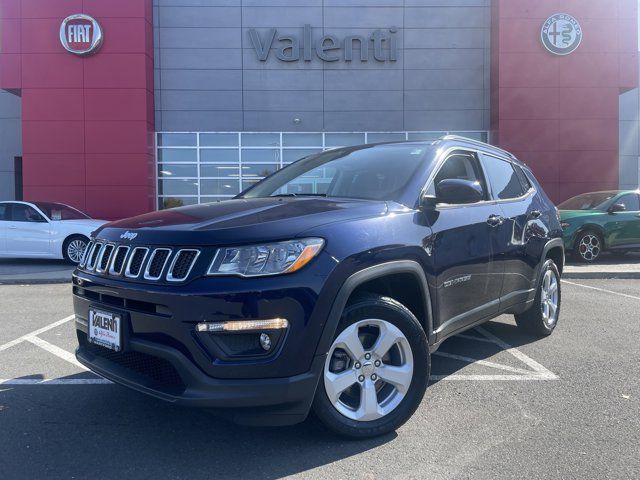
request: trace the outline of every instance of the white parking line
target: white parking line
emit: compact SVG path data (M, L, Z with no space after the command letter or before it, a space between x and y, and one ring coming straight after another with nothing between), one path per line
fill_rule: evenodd
M481 327L476 327L476 331L483 337L462 334L457 337L467 340L490 343L496 345L526 365L529 369L518 368L486 360L437 351L435 355L514 373L509 375L503 374L472 374L432 375L431 380L460 381L518 381L541 380L557 380L557 376L540 364L517 349ZM0 346L0 352L23 342L28 342L68 362L86 373L86 368L78 362L73 354L36 336L61 325L75 318L74 314L15 339ZM0 385L103 385L113 383L108 380L96 376L96 378L54 378L50 379L32 378L18 378L0 379Z
M458 337L468 340L493 343L526 365L530 370L503 365L495 362L442 352L436 351L434 355L455 359L471 364L483 365L487 367L499 369L516 373L513 375L497 374L493 375L489 374L469 374L431 375L431 380L455 381L518 381L541 380L557 380L559 377L531 358L522 352L491 333L481 326L474 329L484 337L477 337L470 335L458 335Z
M476 359L470 357L444 352L437 351L432 354L435 355L462 361L467 363L471 363L512 372L527 375L531 373L530 371L506 365L503 365L486 360Z
M636 300L640 300L640 297L628 294L623 293L592 286L582 284L569 281L563 279L562 282L572 285L607 293L627 298L635 299Z
M20 337L16 339L6 343L0 346L0 352L25 341L30 338L45 332L63 324L75 318L75 315L71 315L58 321L52 323L46 326L31 332Z
M81 364L76 360L75 355L38 337L34 336L26 339L25 341L29 342L64 360L70 363L84 371L89 370Z

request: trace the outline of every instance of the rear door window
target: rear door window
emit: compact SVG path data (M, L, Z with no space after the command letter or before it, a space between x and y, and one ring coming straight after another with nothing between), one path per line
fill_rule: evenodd
M28 205L18 203L13 205L12 212L12 220L19 222L46 222L43 216L39 213L32 207Z
M521 180L510 162L494 157L483 155L483 164L494 198L500 200L514 199L522 196L528 189L525 190Z

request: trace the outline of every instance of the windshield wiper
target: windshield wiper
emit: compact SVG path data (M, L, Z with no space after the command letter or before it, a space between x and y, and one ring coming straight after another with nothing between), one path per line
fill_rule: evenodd
M270 197L293 197L306 196L321 197L325 197L328 195L324 193L287 193L285 194L270 195Z

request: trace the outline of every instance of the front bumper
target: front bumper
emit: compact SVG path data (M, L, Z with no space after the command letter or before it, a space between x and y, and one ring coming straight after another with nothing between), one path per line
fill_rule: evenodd
M180 286L133 284L79 272L74 273L73 284L77 335L79 344L76 354L78 361L94 372L112 381L175 404L199 407L225 408L225 416L233 416L238 423L263 424L288 424L303 421L309 411L326 356L315 352L332 303L322 298L333 298L331 288L320 295L325 279L316 269L315 274L306 276L293 274L278 281L212 278L206 278ZM195 332L195 325L200 322L269 318L286 317L290 325L269 354L226 358L207 337L210 333ZM87 342L89 308L118 312L122 315L123 350L117 353Z
M88 343L86 339L86 322L76 318L76 325L79 343L75 354L79 362L97 374L114 382L171 403L191 407L224 408L226 416L231 416L237 423L257 425L288 425L305 420L310 408L324 361L324 356L316 356L309 371L292 377L260 379L218 379L207 376L179 351L173 348L142 340L129 339L127 351L116 353Z

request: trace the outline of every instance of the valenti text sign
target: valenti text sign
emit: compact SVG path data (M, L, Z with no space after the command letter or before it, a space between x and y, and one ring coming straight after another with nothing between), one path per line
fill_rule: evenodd
M368 62L372 53L373 60L380 62L396 62L398 54L398 50L396 34L398 29L392 27L386 30L376 29L369 36L357 35L350 35L340 38L335 35L324 35L315 39L313 38L311 25L307 24L301 29L300 35L290 33L280 34L276 28L272 28L261 35L256 29L249 29L249 38L257 56L260 61L266 62L273 48L276 58L285 62L293 62L301 60L311 62L314 56L325 62L332 62L342 60L349 62L354 61Z

